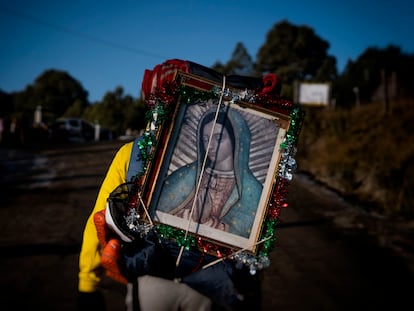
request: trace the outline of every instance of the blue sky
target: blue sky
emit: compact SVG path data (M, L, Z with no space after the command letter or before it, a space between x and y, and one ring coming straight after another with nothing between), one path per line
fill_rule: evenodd
M21 91L47 69L56 69L65 71L80 82L87 91L91 102L101 100L107 91L113 91L118 86L122 86L126 94L139 97L144 69L150 69L168 59L175 58L193 61L209 67L217 61L225 63L229 60L237 42L242 42L254 60L259 49L265 42L268 31L277 23L284 19L295 25L306 25L314 29L316 34L331 44L328 53L336 57L339 71L343 69L348 60L354 60L370 46L384 48L391 43L398 46L406 53L414 53L414 2L409 0L379 1L368 0L328 1L317 0L311 1L251 1L244 0L168 1L154 0L146 1L66 0L12 1L0 0L0 89L7 92Z

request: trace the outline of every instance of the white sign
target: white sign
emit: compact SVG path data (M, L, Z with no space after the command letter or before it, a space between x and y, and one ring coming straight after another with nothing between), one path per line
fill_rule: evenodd
M301 104L324 105L329 106L329 97L330 85L327 83L301 83L299 86L299 103Z

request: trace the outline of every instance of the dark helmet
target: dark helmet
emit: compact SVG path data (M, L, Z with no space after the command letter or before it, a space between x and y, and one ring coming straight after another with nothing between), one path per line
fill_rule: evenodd
M142 219L142 213L139 211L136 197L136 185L133 183L124 183L119 186L112 192L107 200L106 211L106 224L125 242L131 242L147 233L151 227L151 225Z

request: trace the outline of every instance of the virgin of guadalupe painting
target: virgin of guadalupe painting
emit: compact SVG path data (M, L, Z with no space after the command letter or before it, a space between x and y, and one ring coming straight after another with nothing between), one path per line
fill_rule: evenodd
M278 153L276 146L281 131L274 120L241 109L229 104L218 106L216 101L211 100L201 105L189 105L184 115L182 124L167 172L161 182L161 188L156 210L156 216L164 222L171 223L183 229L189 228L192 232L210 237L216 240L244 247L256 237L259 224L262 219L268 192L262 189L272 182L269 169Z

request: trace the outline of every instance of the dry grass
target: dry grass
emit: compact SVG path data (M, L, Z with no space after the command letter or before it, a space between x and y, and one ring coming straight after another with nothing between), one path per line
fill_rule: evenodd
M357 202L363 207L388 216L398 216L410 218L414 218L414 101L410 99L392 103L390 112L385 113L382 104L371 104L349 110L332 110L316 108L306 108L306 115L299 140L297 158L299 170L310 174L316 179L339 191L342 195Z

